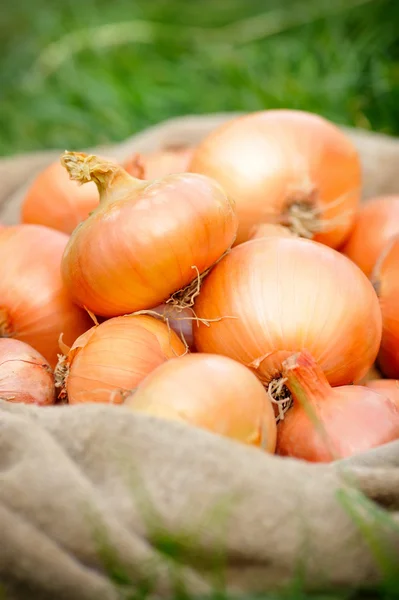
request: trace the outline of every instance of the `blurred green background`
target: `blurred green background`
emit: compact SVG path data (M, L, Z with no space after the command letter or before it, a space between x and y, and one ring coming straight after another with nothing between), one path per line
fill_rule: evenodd
M62 0L3 0L0 30L1 59L0 102L0 155L49 148L74 148L121 139L147 126L176 115L232 110L252 110L274 107L293 107L316 112L340 123L399 135L399 0Z

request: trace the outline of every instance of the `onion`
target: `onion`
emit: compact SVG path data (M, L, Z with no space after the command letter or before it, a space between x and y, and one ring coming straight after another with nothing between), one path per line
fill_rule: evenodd
M113 318L93 327L77 339L70 349L65 348L66 356L61 356L56 371L56 386L61 388L60 399L68 398L70 404L89 402L120 403L124 401L125 396L130 392L155 368L167 360L185 353L185 347L174 332L169 330L166 324L152 317L139 315Z
M273 409L264 388L252 372L242 365L226 357L206 354L193 354L169 361L156 369L144 379L135 393L126 399L125 404L134 410L169 419L181 421L248 444L262 447L270 452L274 452L276 441L276 427Z
M262 223L253 229L250 239L257 239L267 237L293 237L294 235L289 228L281 225L272 224L266 223Z
M383 249L392 236L399 234L399 196L387 196L373 199L367 202L361 209L357 216L354 227L349 238L341 251L360 267L367 276L370 276L377 260Z
M171 174L187 172L194 149L183 147L173 148L160 150L147 154L135 154L123 165L126 171L134 177L144 180L152 180L164 177Z
M235 119L217 128L200 144L194 154L189 170L211 176L222 185L229 197L235 200L239 224L236 243L241 243L249 238L253 227L263 222L272 222L287 225L296 233L334 247L341 245L350 232L358 205L361 188L361 171L359 157L351 141L333 124L314 114L291 110L270 110L250 114Z
M394 236L387 244L379 258L373 271L372 278L373 283L379 298L382 316L383 328L381 344L378 360L379 367L387 378L399 378L399 306L398 302L399 294L399 236Z
M396 405L399 411L399 381L392 379L377 379L368 381L365 385L369 388L387 397Z
M335 459L344 458L381 445L399 438L399 410L388 397L363 386L346 386L331 388L322 370L307 351L288 358L283 365L283 375L294 399L294 405L285 415L278 427L277 448L278 454L307 460L313 462L329 462Z
M152 183L134 179L115 163L78 153L65 153L62 161L73 179L83 182L94 179L100 191L100 207L72 234L62 261L63 278L75 301L95 313L104 316L115 316L155 307L164 302L173 294L173 299L179 308L191 307L200 283L200 275L207 271L233 243L236 234L237 220L233 206L217 183L203 176L192 174L171 175Z
M39 174L30 187L24 200L22 207L21 219L23 223L44 225L69 234L73 231L80 222L87 218L90 212L98 205L99 195L94 183L81 187L76 182L71 181L59 162L52 164Z
M19 225L13 227L9 227L0 232L0 261L1 267L0 290L0 337L11 337L26 342L42 354L52 367L56 366L59 349L58 342L60 334L64 334L66 342L71 344L76 338L90 327L91 321L87 314L73 303L62 282L60 271L61 259L68 240L66 234L38 225Z
M363 377L373 363L378 351L381 335L381 317L377 297L369 280L349 259L332 249L315 242L298 238L270 237L247 242L236 247L215 266L204 282L194 307L198 319L193 328L195 345L199 352L223 354L241 362L252 369L269 389L276 400L283 400L287 390L279 386L282 362L291 354L307 348L319 363L332 386L351 383Z
M29 345L17 340L11 339L0 339L0 398L12 402L33 403L39 405L46 405L53 404L55 400L54 378L53 373L49 364L42 355Z

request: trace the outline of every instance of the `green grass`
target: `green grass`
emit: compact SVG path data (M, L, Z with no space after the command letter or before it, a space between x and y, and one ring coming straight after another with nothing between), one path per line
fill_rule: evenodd
M76 147L119 140L154 123L175 115L231 110L252 110L275 107L291 107L317 112L339 123L399 134L399 48L397 30L399 7L397 0L220 0L66 0L62 2L47 0L5 0L0 28L1 67L0 92L0 155L49 148Z

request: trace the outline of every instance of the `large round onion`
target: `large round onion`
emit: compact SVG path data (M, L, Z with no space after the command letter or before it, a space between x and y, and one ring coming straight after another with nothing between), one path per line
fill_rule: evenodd
M239 225L236 243L240 243L250 238L253 228L262 222L275 222L288 225L299 234L336 248L344 242L352 227L359 201L361 185L361 171L359 158L353 143L337 127L317 115L293 110L271 110L250 114L233 120L217 128L196 149L189 170L210 176L220 183L230 198L235 199Z
M280 378L282 361L294 352L308 349L320 365L332 385L342 385L356 381L363 377L372 365L377 354L381 337L381 316L377 296L370 282L357 266L340 253L321 244L298 238L271 237L253 240L237 246L216 265L205 280L194 309L199 320L193 327L195 344L198 351L226 355L252 368L264 383Z
M262 385L251 371L235 361L222 356L203 354L193 354L171 360L158 367L142 381L135 393L127 398L125 404L134 410L200 427L247 444L261 447L270 452L274 452L276 440L276 424L271 403Z

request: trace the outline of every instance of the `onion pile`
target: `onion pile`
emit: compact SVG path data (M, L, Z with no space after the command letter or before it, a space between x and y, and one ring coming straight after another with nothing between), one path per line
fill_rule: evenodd
M220 126L195 147L169 147L133 155L121 165L111 160L77 152L65 152L59 161L39 175L28 191L21 213L24 224L0 229L0 339L0 353L0 399L40 404L111 403L129 419L129 412L200 429L264 451L314 462L329 462L356 454L399 438L399 196L377 197L359 206L362 188L359 154L344 132L319 116L295 110L271 110L244 115Z

